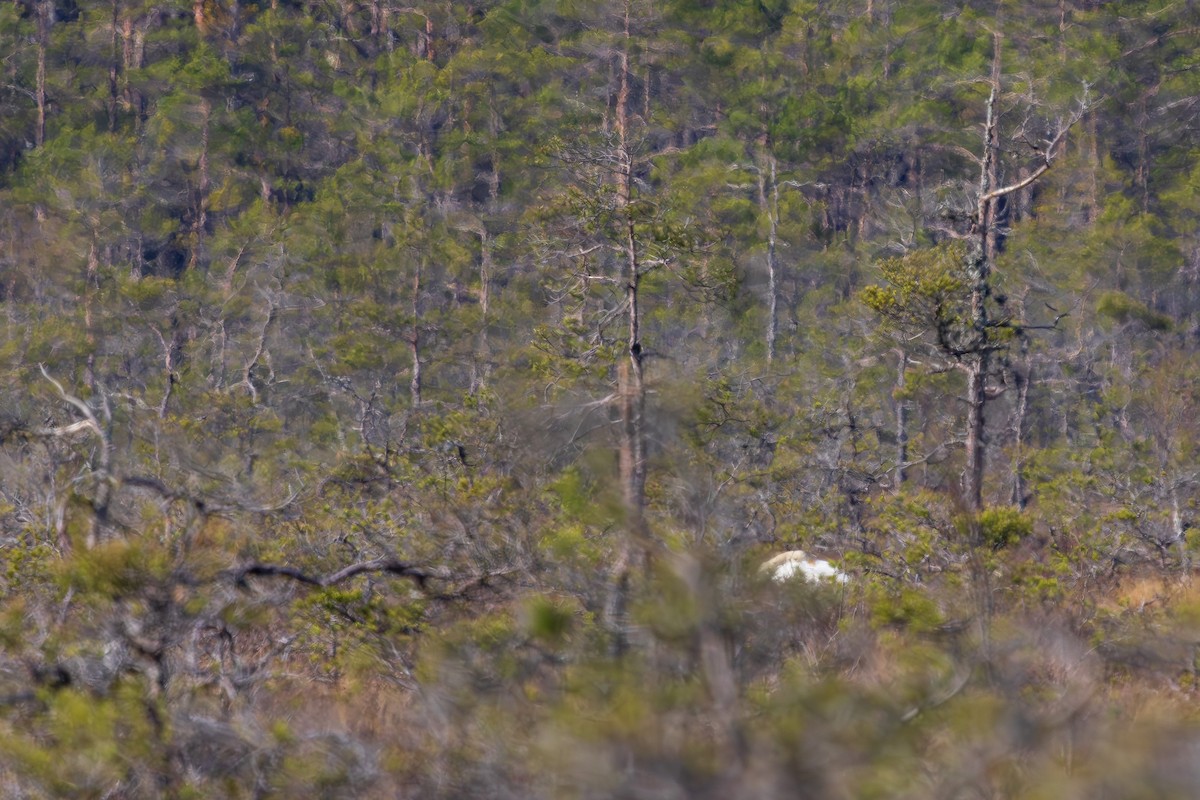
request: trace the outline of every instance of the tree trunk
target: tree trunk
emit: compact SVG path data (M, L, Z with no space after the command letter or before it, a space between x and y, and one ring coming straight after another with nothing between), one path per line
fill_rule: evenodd
M1013 489L1012 504L1022 511L1027 507L1027 497L1023 471L1023 429L1025 417L1028 409L1028 391L1029 381L1032 374L1032 367L1025 374L1014 369L1014 378L1017 388L1017 399L1013 414L1013 423L1012 427L1014 439L1012 468L1013 472Z
M478 232L480 239L480 292L479 297L481 318L476 350L473 360L470 393L477 393L486 382L490 369L491 352L488 332L490 303L491 277L493 269L492 256L492 239L486 228L486 224L481 222Z
M131 9L126 9L122 27L122 90L125 106L136 114L136 119L139 129L145 121L146 113L146 104L144 95L139 91L131 87L129 80L130 73L144 67L145 43L145 35L144 22L135 28Z
M477 233L480 237L480 293L479 297L481 318L471 389L474 394L487 381L491 366L491 352L489 336L490 309L492 285L491 278L494 271L493 256L494 240L487 228L487 217L480 220ZM489 97L489 131L493 145L490 155L491 162L488 177L489 194L488 217L498 208L501 182L499 171L500 157L498 150L494 145L503 130L494 95Z
M120 65L118 35L120 16L120 7L119 0L112 0L111 7L110 58L108 81L108 93L107 108L109 133L116 132L118 99L119 95L118 80Z
M985 429L986 377L989 364L989 360L986 354L980 354L973 359L968 368L968 387L967 391L968 413L966 445L966 468L964 484L964 500L968 509L977 512L983 509L982 491L985 457Z
M201 131L200 152L198 158L198 181L192 228L191 246L189 256L188 269L192 270L198 265L200 251L207 225L207 209L210 184L209 158L211 104L208 99L203 99L200 104L201 118Z
M633 198L633 161L628 140L628 110L630 79L628 47L630 36L630 7L627 1L625 11L625 47L621 55L621 80L617 106L617 121L620 170L618 174L619 207L625 212L624 273L626 302L628 366L621 382L622 451L631 454L628 462L623 464L621 475L631 530L637 537L644 533L644 489L646 472L645 457L643 352L640 336L640 311L639 307L640 275L638 238L634 218L630 208Z
M1137 128L1137 144L1138 148L1137 165L1135 177L1135 186L1139 189L1142 211L1149 212L1149 180L1150 162L1149 139L1148 133L1150 120L1148 109L1148 91L1140 97L1138 105Z
M968 510L975 512L982 510L982 488L986 453L985 424L985 409L987 401L987 382L990 365L990 324L987 302L990 292L991 265L995 254L995 239L993 230L996 196L993 189L996 184L998 151L996 107L1000 81L1000 38L995 36L990 95L987 102L983 152L977 206L972 226L970 250L967 255L966 272L971 290L971 309L972 345L964 357L967 374L967 394L968 414L965 453L964 500Z
M1088 164L1089 162L1087 189L1087 215L1085 221L1089 226L1099 217L1100 209L1099 193L1100 195L1099 176L1102 164L1099 156L1097 115L1092 115L1088 123Z
M1190 574L1190 560L1188 556L1188 548L1186 538L1186 527L1181 513L1178 486L1171 489L1171 517L1173 538L1180 555L1180 570L1182 575L1186 576Z
M639 306L640 272L638 238L634 219L630 208L633 197L633 160L629 144L628 106L630 91L630 2L625 3L623 45L619 58L620 73L615 112L615 131L617 135L617 205L619 213L624 213L622 278L625 290L625 311L627 326L626 359L618 364L619 476L626 519L626 537L613 566L609 600L606 604L606 621L613 634L612 654L619 655L627 648L624 613L627 604L631 571L635 563L642 561L647 532L645 518L646 451L644 410L645 394Z
M92 240L90 244L86 264L85 288L83 295L85 336L88 348L88 353L85 365L84 383L94 392L97 388L95 374L95 363L96 341L93 316L93 305L95 298L95 291L99 286L99 262L97 254L97 240L99 236L99 232L93 231Z
M999 185L999 148L997 103L1001 85L1001 38L995 34L990 93L987 103L979 188L976 208L968 234L969 249L965 259L964 272L970 292L970 333L966 344L955 352L955 356L967 372L966 400L968 407L964 500L969 511L979 512L982 508L982 489L986 452L985 408L989 398L988 381L994 353L1006 347L996 333L997 323L989 317L988 303L991 293L991 275L997 248L996 211L999 200L1029 188L1050 168L1060 146L1073 125L1080 120L1087 109L1071 116L1038 151L1042 162L1007 185Z
M909 418L909 405L906 393L908 354L902 349L897 352L899 357L895 392L896 406L896 429L897 461L895 475L895 483L897 490L907 481L909 435L908 434Z
M54 11L53 3L48 0L39 0L36 6L37 24L37 51L35 95L36 109L35 144L38 148L43 146L45 139L47 95L46 86L46 61L51 27Z
M421 288L421 266L419 261L414 271L412 286L412 297L410 309L412 316L412 327L409 341L412 364L410 382L410 397L412 405L415 409L422 404L422 378L420 354L420 317L419 300Z
M759 203L761 208L767 215L769 224L767 246L768 290L768 315L766 335L766 356L768 362L772 362L775 356L778 325L778 275L777 248L779 209L779 189L777 179L777 163L774 155L767 151L764 144L764 152L760 160L758 175Z

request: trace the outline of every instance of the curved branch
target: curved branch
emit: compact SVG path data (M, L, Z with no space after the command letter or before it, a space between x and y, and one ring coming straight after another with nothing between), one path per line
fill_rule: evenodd
M72 433L89 427L102 441L106 439L104 430L91 407L80 399L67 393L62 384L50 375L43 364L38 364L41 373L57 390L62 400L72 406L80 412L85 419L73 424L56 428L38 429L39 435L62 435L66 433Z
M446 577L397 560L386 558L380 558L350 565L323 577L310 575L297 568L281 565L258 563L247 564L227 573L238 587L246 587L246 579L251 576L269 576L289 578L303 584L320 588L324 588L338 584L365 573L382 573L411 578L423 589L428 579Z

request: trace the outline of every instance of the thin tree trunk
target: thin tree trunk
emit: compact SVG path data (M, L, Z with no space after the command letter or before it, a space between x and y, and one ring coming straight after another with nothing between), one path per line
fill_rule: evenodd
M1190 559L1188 555L1188 548L1186 538L1186 528L1180 508L1178 487L1173 487L1171 493L1171 516L1173 537L1180 556L1180 570L1182 575L1186 576L1190 574Z
M971 321L974 342L970 353L966 354L968 415L965 454L964 500L969 510L977 512L983 508L982 492L985 458L985 409L987 401L987 381L990 364L990 343L987 299L990 293L990 276L995 247L993 228L995 196L993 190L997 173L997 126L996 109L1000 80L1000 38L995 36L990 95L987 103L983 153L977 206L971 232L973 240L967 258L966 270L971 292Z
M1098 218L1100 205L1099 196L1099 175L1101 167L1098 143L1098 132L1097 115L1091 115L1087 126L1088 158L1089 164L1087 188L1088 192L1087 199L1088 199L1086 223L1091 224Z
M982 492L985 458L985 410L987 399L986 378L990 360L986 354L979 354L974 356L968 365L967 390L968 415L965 448L965 458L964 497L967 508L973 511L981 511L983 506Z
M982 486L986 456L985 411L989 396L988 379L994 352L1002 347L993 332L995 325L989 316L988 303L991 292L990 278L997 248L996 225L996 207L1001 199L1027 189L1049 170L1060 146L1073 125L1081 119L1084 112L1080 111L1061 126L1040 152L1042 163L1006 186L999 185L998 98L1001 85L1001 37L995 34L990 93L987 105L978 199L969 234L970 248L966 256L964 273L971 292L970 312L971 334L960 360L968 376L966 398L968 409L964 487L965 502L969 510L977 512L982 509Z
M482 219L477 232L480 237L480 298L481 322L472 380L472 392L477 391L487 380L490 373L491 355L489 336L490 306L492 285L494 241L487 228L487 219ZM494 146L490 154L491 163L488 175L489 195L489 211L498 208L501 181L499 171L500 156ZM489 101L489 131L494 145L501 132L501 121L495 105L495 96L490 96Z
M623 437L622 452L630 454L621 471L626 505L632 532L639 537L644 531L644 490L646 470L645 457L643 356L640 335L639 291L641 278L637 234L633 214L628 212L632 201L632 159L628 139L628 109L630 76L628 50L630 35L630 9L627 1L625 12L625 47L621 55L621 82L618 98L617 121L621 170L618 175L619 206L626 211L625 230L625 289L626 299L628 368L625 372L620 394Z
M775 358L778 324L778 274L777 251L779 208L779 189L777 179L777 163L774 155L767 151L764 144L764 153L758 171L759 204L768 216L767 264L768 272L768 315L766 335L766 356L769 363Z
M36 109L35 144L38 148L43 146L45 139L47 95L46 84L46 60L54 7L50 0L39 0L36 6L37 24L37 51L35 95Z
M127 11L121 25L122 53L121 88L124 103L127 110L133 109L134 103L129 80L130 69L134 66L135 50L133 20Z
M192 239L188 265L189 271L197 266L207 223L207 209L210 184L209 159L211 106L209 99L203 99L200 104L201 116L201 134L200 151L198 159L198 183L192 230Z
M909 423L909 405L907 397L907 378L908 354L901 348L898 352L898 360L897 379L895 392L896 406L896 429L897 461L895 475L895 485L898 490L907 481L909 435L908 431Z
M990 281L991 268L997 259L999 247L998 228L999 198L986 202L979 211L986 216L981 234L984 257L985 271L983 277L985 281ZM999 184L999 171L998 142L996 128L997 121L994 116L994 101L989 105L988 140L988 154L985 158L985 167L988 172L985 182L981 182L981 193L985 194ZM997 74L994 79L1000 80Z
M1068 11L1066 0L1059 0L1058 4L1059 18L1058 26L1059 34L1058 40L1059 46L1059 61L1065 63L1067 56L1067 39L1066 34L1069 28L1067 19Z
M481 317L476 349L473 359L470 392L474 395L485 385L490 371L490 360L491 356L488 329L490 322L489 312L490 304L491 276L493 268L492 259L492 240L485 223L481 222L477 232L480 238L480 293L479 297Z
M372 0L370 6L371 18L369 34L375 43L376 53L382 50L384 24L383 9L380 0Z
M420 317L419 300L421 288L421 266L419 261L414 271L412 286L412 298L411 302L412 326L409 342L412 363L410 385L410 396L412 405L415 409L422 404L422 377L420 355Z
M1135 184L1140 189L1142 212L1149 212L1149 193L1148 188L1150 163L1148 130L1149 126L1148 99L1146 92L1139 99L1137 122L1138 161L1135 177Z
M1020 510L1024 511L1027 504L1027 497L1023 469L1023 426L1028 407L1028 388L1032 371L1023 375L1020 371L1014 371L1014 379L1017 385L1017 396L1016 405L1013 412L1013 423L1014 447L1012 468L1013 472L1013 492L1012 503Z
M169 340L158 327L152 325L152 329L159 339L163 352L164 378L164 392L158 408L159 419L165 419L169 412L169 407L174 388L178 381L177 366L183 349L184 337L180 327L177 311L172 317ZM253 366L245 372L245 383L253 396L257 395L253 387L251 375ZM272 308L262 329L264 338L274 315ZM262 339L260 339L259 353L263 350ZM257 359L252 364L257 363Z
M126 107L135 112L138 128L145 122L146 112L145 97L141 92L131 87L128 77L131 73L142 68L144 64L145 46L145 37L144 22L135 28L131 10L126 9L122 27L122 91Z
M92 390L96 390L95 369L94 371L96 343L93 315L94 288L99 285L98 271L99 265L97 254L97 233L93 232L93 237L89 249L86 263L87 267L84 292L83 296L85 337L88 345L88 353L85 365L84 383Z
M424 15L424 28L423 32L418 34L417 49L417 54L419 58L423 58L430 62L435 61L436 55L434 40L434 29L432 19L428 15Z
M119 94L118 79L120 66L118 37L120 10L119 0L112 0L111 7L110 58L108 81L109 94L107 104L109 133L115 132L117 124L117 111Z
M481 254L480 277L481 282L480 297L481 314L484 320L488 318L490 306L491 284L491 277L493 269L492 260L492 239L485 227L481 226L480 232L481 242Z
M609 599L606 605L606 621L613 634L612 654L619 656L627 649L624 614L628 601L631 571L636 563L644 560L643 553L647 534L645 518L646 449L644 412L645 394L639 306L640 270L637 231L630 208L633 197L633 159L630 151L628 108L630 89L629 49L630 41L630 4L627 0L625 7L623 47L619 55L620 81L616 100L615 117L618 168L616 177L618 211L625 213L623 250L624 254L623 275L627 328L626 359L618 364L619 474L626 520L626 536L613 566Z

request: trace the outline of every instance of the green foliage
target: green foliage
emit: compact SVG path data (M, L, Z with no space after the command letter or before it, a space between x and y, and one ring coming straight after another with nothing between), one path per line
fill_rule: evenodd
M880 627L896 627L916 633L930 632L942 624L944 619L935 602L918 588L903 587L898 590L879 592L871 599L871 619L873 624Z
M527 629L531 637L551 647L561 646L576 626L576 620L581 610L568 598L534 597L528 600L525 612Z
M1016 545L1032 534L1033 527L1032 520L1017 509L1009 507L994 507L981 511L975 523L978 527L980 540L983 545L995 550Z
M33 782L55 796L102 797L106 789L127 776L149 795L156 767L155 758L161 756L153 708L147 708L137 684L123 683L107 698L96 698L76 690L64 690L45 697L46 707L38 717L38 736L31 736L29 732L10 729L4 739L5 760L14 764Z
M940 336L961 328L966 324L967 287L963 271L964 249L956 245L947 245L924 251L919 251L879 262L878 267L887 284L865 286L862 291L862 301L874 312L904 330L921 332L930 330Z
M77 555L63 565L60 579L64 587L83 592L85 596L118 600L138 593L165 577L169 567L169 554L162 549L146 543L116 540L102 543Z
M1192 795L1198 600L1185 583L1197 550L1200 380L1192 338L1200 315L1200 145L1196 133L1195 9L1188 3L820 3L804 0L694 2L248 3L0 3L0 561L0 795L18 797L421 797L780 796L1179 797ZM984 324L973 313L969 252L992 58L999 69L997 181L1022 181L1049 156L1053 168L1002 200ZM637 262L645 411L645 539L631 540L621 488L619 369L629 362L629 255ZM962 373L986 360L984 510L962 510ZM847 585L778 584L759 575L762 559L800 546L849 572ZM1079 120L1050 151L1046 137Z
M1123 323L1137 320L1150 330L1157 331L1171 330L1173 322L1169 316L1153 311L1146 305L1120 291L1108 291L1101 294L1096 303L1096 311L1098 315Z

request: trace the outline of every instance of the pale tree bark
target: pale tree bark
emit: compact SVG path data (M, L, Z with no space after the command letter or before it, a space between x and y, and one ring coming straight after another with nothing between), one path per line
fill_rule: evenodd
M1028 391L1031 375L1016 373L1017 397L1013 428L1015 437L1013 463L1013 496L1012 503L1020 510L1025 510L1028 500L1024 472L1023 442L1024 422L1028 408Z
M975 513L983 509L983 486L986 457L986 410L991 390L988 384L995 353L1004 347L994 333L997 322L991 318L988 305L992 288L992 273L998 249L997 206L1003 198L1031 187L1049 170L1067 133L1086 111L1086 99L1077 112L1064 122L1060 122L1050 138L1038 144L1026 142L1040 158L1040 163L1010 184L1001 185L999 165L1000 151L997 105L1001 89L1001 37L995 33L989 97L987 101L978 195L969 234L969 249L966 257L965 272L970 292L970 340L962 355L962 365L967 374L966 399L968 410L965 448L966 464L963 485L965 506Z
M260 327L255 351L242 368L240 381L231 387L244 387L249 394L253 404L257 405L260 398L259 391L254 382L254 372L264 363L268 366L269 378L273 377L273 372L270 368L270 354L267 348L267 340L272 325L276 322L279 308L275 299L266 292L261 293L268 307ZM160 407L161 416L165 416L173 383L170 380L179 352L176 348L174 356L167 355L168 385Z
M46 61L55 4L50 0L38 0L35 7L37 22L37 44L35 98L36 108L35 145L41 148L45 141L47 101L46 72Z
M1099 217L1100 209L1100 186L1099 177L1101 169L1101 161L1099 153L1099 139L1098 124L1094 115L1089 121L1087 128L1088 164L1089 164L1087 185L1088 195L1087 215L1085 221L1089 226Z
M94 390L96 386L95 375L95 362L96 340L94 325L93 306L95 299L95 291L99 286L99 261L97 251L98 232L94 231L88 251L85 284L85 289L83 295L85 336L88 344L88 353L85 365L85 374L84 379L88 386Z
M626 0L624 8L623 44L617 57L619 85L615 104L616 164L616 200L618 213L625 215L622 233L622 280L624 287L624 308L627 327L625 357L617 368L618 385L616 399L619 422L619 477L626 520L626 536L619 546L611 574L611 584L605 610L606 623L613 635L613 654L620 655L627 647L625 616L632 568L644 558L648 534L645 517L646 455L644 357L641 339L639 297L641 275L638 234L630 206L633 199L633 157L631 153L628 109L630 92L630 1Z
M769 363L775 358L778 326L778 265L777 250L779 211L779 188L777 174L777 162L774 155L764 146L757 172L758 180L758 197L760 208L767 214L768 222L767 257L768 279L768 315L766 335L766 356Z
M151 329L158 339L162 349L164 372L164 390L158 409L159 419L165 419L169 411L169 406L174 388L178 382L178 367L183 348L183 336L179 329L178 318L173 314L170 329L170 340L157 325L150 325ZM246 369L244 382L252 394L254 391L250 376L253 369L252 365ZM272 314L268 314L268 325L273 313L272 305ZM265 337L267 325L264 325L263 336ZM260 350L263 345L260 340Z
M979 193L971 234L972 239L966 265L971 291L970 321L976 343L966 361L968 414L966 440L966 470L964 480L964 496L968 508L974 511L983 509L982 490L985 456L985 413L987 398L987 379L990 366L988 297L990 293L990 275L995 253L995 235L993 229L995 215L993 189L996 177L997 137L996 103L999 92L1000 74L999 40L997 36L992 70L990 95L987 103Z
M897 351L898 357L897 378L895 390L896 410L896 452L897 462L895 472L895 485L898 490L907 480L909 449L909 419L910 407L907 396L907 369L909 361L908 354L902 348Z
M480 238L480 292L479 296L481 319L477 346L472 368L471 393L477 392L489 379L491 368L491 349L489 335L492 277L494 273L494 238L488 229L488 218L481 219L474 231ZM490 155L491 163L487 176L489 191L489 218L499 207L501 179L499 170L500 156L495 144L501 134L502 126L494 95L489 97L489 130L493 145Z
M1191 560L1188 554L1186 527L1181 510L1178 483L1171 488L1171 519L1173 540L1179 550L1180 558L1180 570L1183 575L1190 575L1191 569Z
M479 226L473 231L480 237L480 287L479 298L481 319L475 351L472 359L471 370L470 393L475 394L485 386L490 375L491 353L488 328L490 324L490 306L491 278L493 271L493 241L484 221L480 221Z
M985 410L987 399L987 371L990 365L990 358L986 355L982 354L971 361L968 367L968 385L967 394L968 410L966 452L966 470L964 484L964 494L967 507L973 511L983 510L982 490L985 460Z
M409 340L412 366L409 386L412 406L416 408L422 404L422 376L420 354L420 300L422 265L418 260L414 269L412 284L412 294L410 310L412 315L412 325Z
M86 430L97 438L97 446L92 450L91 465L91 476L94 482L94 491L90 502L91 512L85 544L88 550L101 541L108 527L109 519L109 508L113 483L112 465L113 457L112 432L111 428L112 416L106 395L101 392L99 412L103 418L103 423L91 406L79 398L67 393L62 384L51 376L43 365L38 365L42 374L56 389L61 399L77 411L81 419L72 424L53 428L43 428L33 431L36 435L50 437L62 437ZM67 552L72 544L67 535L64 518L60 517L58 524L58 537L60 548Z

